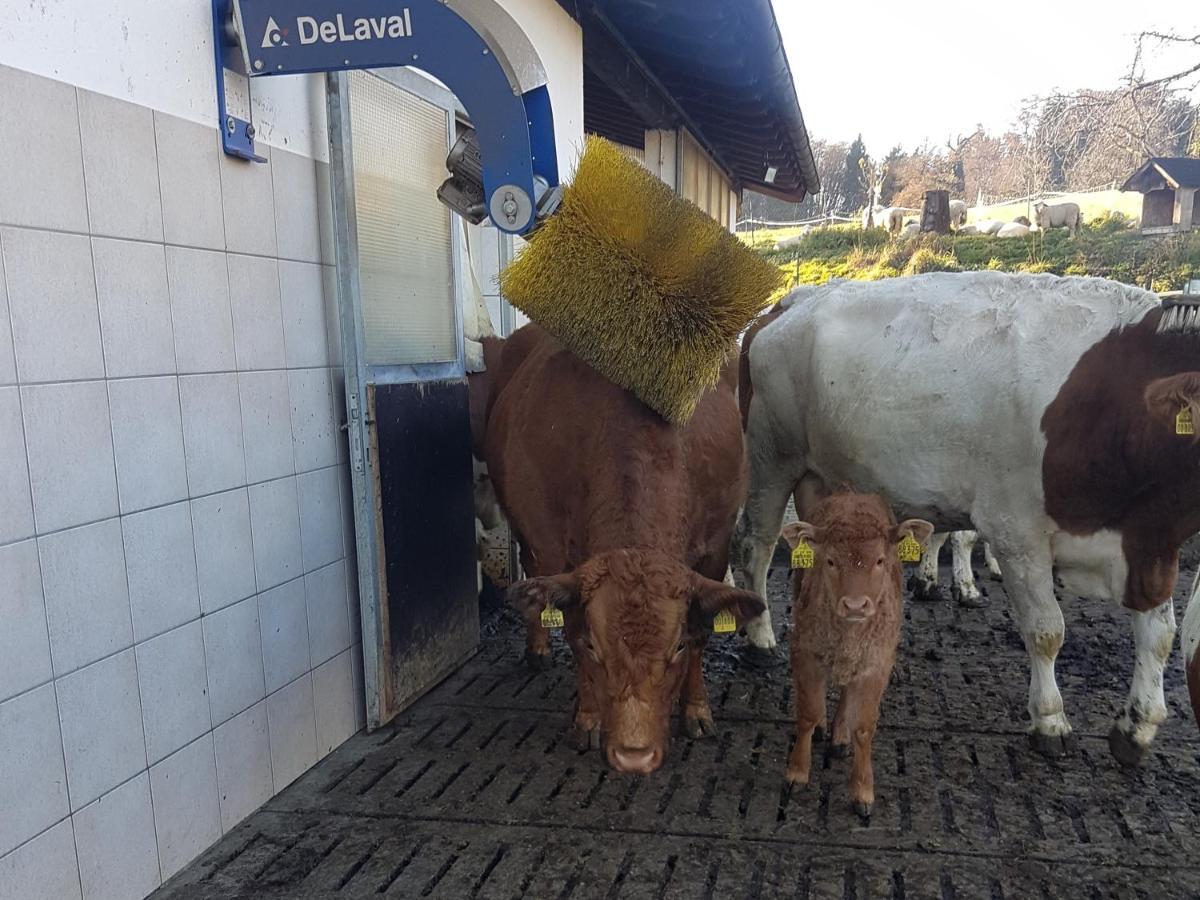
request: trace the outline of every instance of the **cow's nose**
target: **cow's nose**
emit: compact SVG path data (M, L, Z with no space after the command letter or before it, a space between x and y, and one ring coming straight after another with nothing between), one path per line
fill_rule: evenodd
M869 617L873 612L873 605L870 598L866 596L850 597L846 596L841 599L841 614L845 617L859 619Z
M652 748L638 748L622 746L613 748L611 755L614 768L622 772L642 774L649 774L657 768L661 760L661 754L659 750Z

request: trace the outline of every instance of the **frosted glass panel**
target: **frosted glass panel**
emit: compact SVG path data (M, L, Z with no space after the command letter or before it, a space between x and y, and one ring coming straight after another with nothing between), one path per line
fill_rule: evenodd
M453 259L449 213L436 197L437 188L447 176L444 165L448 147L447 112L367 72L355 71L349 75L355 204L366 363L372 365L417 364L455 361L458 356L454 300Z

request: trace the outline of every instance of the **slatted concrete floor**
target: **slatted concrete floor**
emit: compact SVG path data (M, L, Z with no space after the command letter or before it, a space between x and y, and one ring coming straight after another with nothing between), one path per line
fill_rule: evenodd
M741 663L736 641L714 639L708 653L709 685L720 734L702 742L677 739L663 768L649 779L613 774L596 754L578 754L564 742L573 692L569 660L560 646L554 670L536 675L522 668L518 624L506 610L492 616L480 654L387 729L351 740L160 890L163 900L246 898L486 897L1007 898L1200 897L1200 744L1176 655L1165 678L1172 718L1142 769L1125 772L1109 757L1105 735L1127 689L1132 653L1127 618L1121 611L1069 598L1064 604L1069 634L1059 664L1060 686L1081 742L1074 756L1050 762L1028 750L1024 738L1027 671L1023 649L999 586L991 584L992 604L985 610L908 604L902 654L888 692L875 752L878 808L867 826L847 808L846 761L826 759L808 789L789 790L782 777L791 734L790 687L786 665L764 673ZM779 627L787 621L783 573L774 571L770 589Z

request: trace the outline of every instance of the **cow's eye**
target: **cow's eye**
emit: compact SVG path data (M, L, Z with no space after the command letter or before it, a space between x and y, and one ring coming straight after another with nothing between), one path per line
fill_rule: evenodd
M590 639L586 639L584 642L584 649L593 660L599 662L599 655L594 645Z
M687 640L683 640L678 645L674 653L674 659L678 659L685 653L688 648Z
M832 559L828 559L827 562L828 567L833 568L837 567L836 566L835 561Z
M877 559L876 564L877 567L883 565L885 561L883 557L882 556Z

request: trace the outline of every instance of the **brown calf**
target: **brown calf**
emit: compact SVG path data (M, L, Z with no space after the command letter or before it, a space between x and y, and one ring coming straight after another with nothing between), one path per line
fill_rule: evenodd
M509 599L524 614L528 630L527 653L533 660L548 657L548 637L539 617L548 605L563 610L567 638L577 662L578 694L573 733L580 748L598 748L604 734L608 760L618 770L648 773L659 766L667 748L671 709L682 690L684 729L695 738L714 731L701 668L702 651L717 611L729 610L739 622L759 615L766 606L757 595L721 583L727 569L730 533L745 490L744 449L736 400L736 369L728 364L720 382L704 395L687 426L672 426L626 391L608 381L534 325L524 327L505 342L499 364L488 368L493 381L483 451L501 504L520 542L522 564L531 578L510 588Z
M832 731L834 754L844 756L854 744L850 788L853 809L862 817L870 816L874 801L872 746L882 697L893 667L900 634L902 600L899 543L908 536L924 543L934 531L930 523L912 518L898 525L889 508L879 496L840 492L821 501L811 512L812 521L789 524L782 533L793 550L804 541L813 551L812 568L793 572L793 625L790 648L795 700L796 740L786 771L787 781L805 785L809 781L814 730L825 730L827 680L841 691Z

